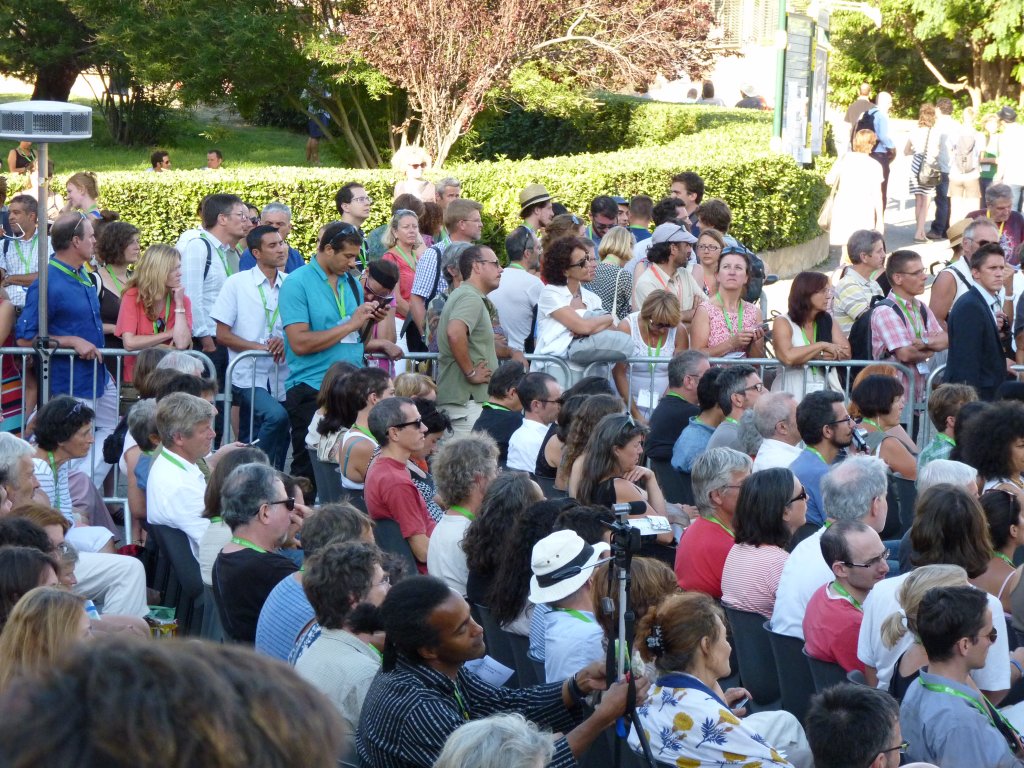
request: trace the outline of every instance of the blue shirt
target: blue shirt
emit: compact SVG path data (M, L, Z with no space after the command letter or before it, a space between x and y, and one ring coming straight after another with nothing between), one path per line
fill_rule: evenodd
M100 348L104 347L104 337L96 289L84 269L75 270L52 256L48 267L47 310L49 323L48 332L50 336L74 336L82 338ZM51 366L51 394L55 396L67 394L89 399L102 395L109 375L102 363L82 360L76 356L54 355ZM32 340L38 335L39 287L37 280L28 287L24 309L18 319L16 335L19 340ZM57 262L78 276L83 282L57 268Z
M826 517L820 489L820 481L830 468L820 457L806 447L792 463L789 468L800 481L808 495L806 517L806 522L819 526L823 525Z
M551 607L545 604L535 604L531 618L529 632L529 643L528 656L535 661L545 662L546 657L546 631L548 619L552 611Z
M673 446L671 463L674 468L680 471L689 473L695 460L705 449L711 437L714 433L714 429L699 421L697 416L691 416L687 427L683 430Z
M286 662L302 630L313 621L315 616L314 611L305 594L301 583L290 575L280 581L269 594L261 610L256 630L255 645L256 651Z
M284 271L289 274L295 271L306 263L301 253L294 248L288 247L288 257L284 267ZM252 268L256 266L256 260L252 255L250 250L246 249L242 254L239 261L239 271L244 271Z
M343 275L338 277L338 284L341 307L323 269L314 257L309 263L297 270L281 285L279 302L282 324L285 329L285 352L290 374L285 385L289 388L303 383L318 390L328 369L335 362L344 361L363 367L363 344L358 341L358 331L348 335L341 342L321 351L305 355L298 355L291 349L286 328L294 323L306 323L311 331L329 330L347 321L362 303L362 290L358 283Z
M641 242L651 237L652 233L648 229L631 225L628 229L634 236L636 242Z

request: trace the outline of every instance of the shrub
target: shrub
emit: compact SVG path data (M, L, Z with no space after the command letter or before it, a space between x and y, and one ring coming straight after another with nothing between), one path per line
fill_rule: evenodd
M613 152L517 161L506 160L453 165L436 174L457 176L463 183L463 194L484 204L485 241L502 254L504 235L518 223L518 194L528 183L543 182L555 198L576 213L586 214L591 199L598 194L647 194L656 199L666 195L670 176L683 170L694 170L706 180L707 196L721 197L732 205L734 217L733 235L757 251L801 243L817 235L816 215L827 193L820 171L806 171L789 158L768 151L770 125L758 112L746 112L755 119L744 120L733 111L703 109L695 119L699 132L656 147L641 147ZM292 245L307 255L314 251L318 227L336 217L334 195L343 182L361 181L375 201L366 230L383 223L389 215L394 176L391 171L267 167L263 169L228 170L214 174L197 171L164 173L112 173L101 175L102 204L141 228L143 243L173 242L183 230L196 225L195 211L202 197L216 191L230 191L259 206L276 199L293 207Z

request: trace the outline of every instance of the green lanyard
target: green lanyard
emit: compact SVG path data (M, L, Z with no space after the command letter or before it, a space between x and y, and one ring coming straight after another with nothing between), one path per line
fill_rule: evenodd
M56 260L51 260L50 264L56 268L61 272L69 276L81 284L90 288L94 287L92 281L83 276L78 271L73 270Z
M509 262L508 267L521 270L526 271L525 267L521 264L517 262Z
M48 462L53 476L54 484L54 507L59 510L61 506L61 502L57 468L54 455L52 451L47 451Z
M709 515L706 519L710 522L718 526L730 535L730 537L735 538L735 535L733 531L722 523L717 517L713 515Z
M470 714L467 706L462 696L457 682L454 682L454 694L464 721L470 721Z
M798 328L804 341L804 346L810 346L812 342L808 338L807 334L802 327L798 326ZM811 376L824 376L822 369L810 367ZM813 342L817 343L817 324L815 323L812 331L813 337Z
M653 357L660 358L660 353L668 336L667 332L664 337L661 338L653 349L653 354L651 345L648 343L646 344L648 355L648 357ZM653 376L656 367L656 363L649 363L650 373ZM647 332L650 336L650 331Z
M897 294L893 293L893 297L902 310L917 338L922 339L922 330L919 324L919 320L915 317L915 313L912 313L905 302Z
M170 323L170 317L171 295L167 294L165 298L165 309L163 315L164 326L163 330L167 330ZM158 318L152 323L154 335L160 332L158 325L158 321L162 318Z
M122 283L117 278L109 265L105 265L105 269L117 288L119 294L123 293L124 288Z
M833 581L830 586L831 586L834 592L847 601L855 608L859 611L863 612L862 603L855 598L837 581Z
M213 250L217 252L225 272L226 276L231 276L233 272L228 263L224 253L227 248L227 246L218 247L213 245L204 232L199 236L201 236Z
M565 613L582 622L587 623L595 623L594 620L588 617L580 611L575 609L555 608L553 609L556 611Z
M369 430L355 423L352 427L364 435L371 440L376 444L377 440Z
M684 402L684 403L688 403L688 401L677 393L673 392L667 392L665 397L674 397Z
M489 402L484 403L482 407L500 411L511 412L509 408L487 401Z
M343 321L346 317L346 306L344 294L344 289L342 285L342 277L339 275L337 279L336 287L332 289L328 281L328 285L337 306L340 318Z
M862 418L862 422L873 426L876 430L880 432L884 432L884 431L877 422L872 419L866 418Z
M716 293L716 298L722 307L723 319L730 334L733 335L733 326L725 307L720 291ZM735 335L741 334L743 330L743 305L744 303L741 297L738 304L737 317L737 328Z
M376 647L369 643L364 644L375 654L378 659L382 661L383 655Z
M807 445L807 450L811 451L815 455L824 463L828 466L828 462L818 449Z
M395 248L402 257L405 262L409 268L415 271L416 265L416 260L410 256L405 253L401 246L396 243Z
M992 706L985 695L979 692L979 695L984 703L980 702L974 698L962 692L944 684L926 683L923 678L918 677L918 682L929 691L951 695L965 700L980 713L984 715L993 727L999 730L993 717L993 711L1000 720L1015 736L1019 736L1016 730L996 708Z
M453 504L448 508L452 511L454 511L465 517L471 521L475 520L475 515L463 506Z
M259 546L244 538L233 536L230 541L235 544L255 551L259 553L267 553L267 550Z
M727 416L723 419L728 423L739 426L739 421L732 417Z
M25 272L24 274L30 274L31 255L34 249L37 249L38 230L33 235L31 239L24 243L18 240L13 240L13 245ZM27 245L27 254L22 248L23 245Z
M171 463L176 466L183 471L187 471L183 463L177 458L170 453L165 449L161 449L161 455L167 460Z
M213 523L218 523L223 522L223 520L222 516L215 516L211 518L210 517L210 522Z
M1011 558L1003 553L993 550L992 555L1003 561L1011 567L1015 569L1016 567Z
M267 326L267 331L268 335L273 333L273 330L278 318L280 306L276 306L272 314L268 308L267 301L263 286L261 283L257 288L263 305ZM276 283L277 274L275 274L275 285Z
M956 443L955 439L943 433L938 433L937 438L942 441L947 443L951 446L955 448L956 447Z
M452 243L449 232L446 227L442 226L440 232L439 239L440 243L446 247Z

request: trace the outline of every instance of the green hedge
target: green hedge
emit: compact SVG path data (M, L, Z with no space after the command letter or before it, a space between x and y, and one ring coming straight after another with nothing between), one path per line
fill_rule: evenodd
M576 213L586 214L590 199L599 194L646 194L656 199L666 194L670 176L683 170L694 170L706 180L707 196L721 197L730 203L734 216L733 235L758 251L801 243L817 235L816 215L827 193L819 172L804 170L791 159L769 152L770 125L754 112L754 120L738 120L723 109L715 117L702 116L707 110L696 110L695 123L710 122L715 125L657 147L634 148L614 152L518 161L505 160L454 165L435 175L456 175L463 183L463 194L484 204L485 240L501 253L505 233L518 224L518 193L531 182L544 183L555 198ZM318 227L336 217L334 195L345 181L361 181L375 201L367 228L382 224L389 215L394 175L391 171L288 168L269 167L262 171L251 169L219 172L125 173L101 174L101 205L120 212L122 218L141 227L143 243L173 242L182 231L196 224L196 208L204 195L219 191L234 192L257 206L278 199L292 206L294 225L291 243L305 254L312 253Z

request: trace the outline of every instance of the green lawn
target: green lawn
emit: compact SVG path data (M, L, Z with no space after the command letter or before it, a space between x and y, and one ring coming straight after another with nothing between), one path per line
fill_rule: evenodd
M275 128L227 125L216 120L210 121L183 114L175 141L158 147L124 147L112 143L101 114L94 110L92 140L50 145L50 154L57 174L63 175L81 171L109 172L114 171L139 171L149 167L149 155L155 149L165 149L170 153L173 169L187 170L205 167L207 150L215 147L223 151L226 168L277 166L305 166L306 134ZM341 164L321 144L321 161L326 166ZM0 94L0 103L24 100L24 95ZM2 144L5 172L7 151L14 145ZM88 101L76 100L80 104L90 105Z

